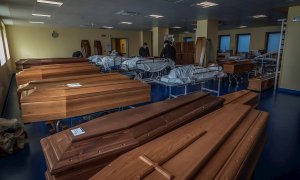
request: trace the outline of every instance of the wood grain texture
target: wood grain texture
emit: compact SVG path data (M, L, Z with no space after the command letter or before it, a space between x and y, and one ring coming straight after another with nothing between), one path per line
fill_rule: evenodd
M147 84L132 80L114 80L116 81L100 82L96 82L92 84L83 84L79 87L69 87L65 85L32 90L21 98L22 119L24 123L61 119L83 115L115 108L137 104L150 101L150 86Z
M234 61L230 61L223 64L223 69L224 73L234 74L239 73L249 72L253 70L255 65L255 62L254 62L250 60L247 60L245 61L238 62Z
M251 90L261 92L271 88L274 87L275 79L275 75L273 74L268 74L270 75L266 75L258 77L250 78L249 80L248 89Z
M224 105L233 104L240 104L249 105L253 107L256 107L258 105L259 101L259 94L248 90L243 90L239 91L232 93L221 96L221 98L225 99Z
M179 128L152 141L121 156L100 171L90 179L97 180L138 179L154 179L158 180L167 178L161 172L145 163L138 157L145 156L158 166L174 179L239 179L241 172L246 172L250 169L253 173L253 168L246 169L246 163L253 160L248 158L257 149L262 147L256 145L264 134L268 118L268 113L256 111L249 106L237 104L231 104ZM253 174L249 172L249 175Z
M74 136L69 129L41 140L42 145L48 167L47 176L50 179L70 179L74 178L87 179L120 155L126 152L144 144L176 128L194 120L222 106L224 100L220 98L210 96L205 93L196 93L186 96L171 100L168 100L108 115L83 124L71 129L82 128L86 133L79 136ZM191 132L195 133L195 136L200 136L205 132L196 130ZM142 166L148 166L144 162Z

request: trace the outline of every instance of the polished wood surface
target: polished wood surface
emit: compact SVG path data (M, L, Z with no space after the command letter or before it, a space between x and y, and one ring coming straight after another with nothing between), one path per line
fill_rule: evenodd
M206 50L206 38L204 37L198 37L196 42L195 53L195 61L194 63L199 65L201 66L205 66L206 64L205 56Z
M211 96L205 93L195 93L187 96L151 104L132 109L111 114L80 125L69 130L64 131L48 137L41 140L41 144L44 152L47 164L48 170L46 174L47 179L87 179L93 175L120 155L139 146L172 130L204 115L222 106L224 100L220 98ZM78 136L74 136L71 131L78 128L84 129L85 133Z
M242 104L249 105L253 107L256 107L258 105L259 101L259 94L248 90L243 90L239 91L232 93L221 96L221 98L225 99L224 105L233 104Z
M57 65L57 64L41 66L29 68L22 71L16 74L17 85L25 84L31 82L29 81L44 80L42 79L56 78L69 76L84 75L99 73L100 72L99 68L89 63L76 63L74 64L69 64Z
M261 138L264 138L268 117L268 113L258 111L253 109L249 106L238 104L231 104L179 128L121 156L100 171L90 179L93 180L108 179L112 180L123 179L153 179L157 180L164 179L238 179L246 178L243 172L248 172L246 179L250 179L254 168L249 168L246 164L253 161L253 159L249 159L253 154L257 156L261 153ZM255 151L260 148L260 151Z
M234 61L230 61L223 64L223 67L224 73L234 74L238 73L242 73L249 72L253 70L255 65L255 62L254 62L250 60L248 60L239 62Z
M70 87L67 85L37 89L32 90L21 98L22 119L24 123L28 123L40 121L55 120L78 116L107 110L141 103L150 101L150 85L133 80L115 80L113 81L82 84L78 87Z
M271 88L274 87L275 79L275 74L269 74L271 75L267 75L251 78L249 80L248 89L251 90L261 92Z

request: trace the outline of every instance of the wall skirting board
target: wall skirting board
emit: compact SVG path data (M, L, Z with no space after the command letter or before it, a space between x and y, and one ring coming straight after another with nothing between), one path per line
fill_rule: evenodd
M278 92L283 93L294 95L300 96L300 91L288 89L282 88L278 88Z

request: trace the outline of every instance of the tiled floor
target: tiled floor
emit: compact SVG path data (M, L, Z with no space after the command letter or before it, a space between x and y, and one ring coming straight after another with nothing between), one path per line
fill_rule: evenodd
M272 90L262 93L259 109L270 112L270 120L268 126L268 141L256 168L253 179L257 180L280 179L300 179L300 97L278 93L274 95ZM0 180L41 180L45 178L44 174L46 167L44 158L39 141L40 139L49 135L48 129L44 123L35 123L33 124L26 125L26 130L28 134L28 143L25 149L11 156L0 158ZM13 81L11 87L7 103L3 115L6 118L20 118L20 112L18 109L15 80ZM157 84L152 84L152 101L154 102L162 100L167 98L168 90L162 86ZM245 84L237 88L233 86L230 86L226 83L222 83L221 94L224 94L245 88ZM189 87L190 90L194 90L198 87ZM216 83L212 83L208 85L215 87ZM176 93L183 90L177 89Z

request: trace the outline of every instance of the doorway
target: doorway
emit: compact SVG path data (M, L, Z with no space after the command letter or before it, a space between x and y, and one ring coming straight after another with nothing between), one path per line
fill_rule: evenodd
M129 55L128 40L127 38L111 38L111 44L112 50L111 48L112 52L114 50L119 53L122 57L128 57Z

